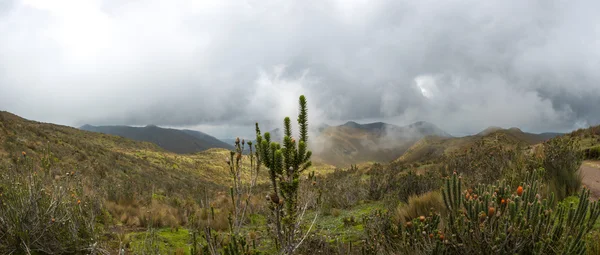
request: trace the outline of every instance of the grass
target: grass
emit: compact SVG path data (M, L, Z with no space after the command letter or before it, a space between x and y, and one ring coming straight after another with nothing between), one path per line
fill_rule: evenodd
M191 246L190 241L191 240L189 230L182 228L176 230L171 228L162 228L156 230L156 236L155 240L159 249L161 254L169 254L175 251L182 252L179 254L184 254L189 255ZM142 232L133 232L127 235L130 241L131 239L131 251L135 254L142 253L141 249L144 247L144 243L150 235L147 231Z
M362 239L363 229L362 218L377 209L382 209L384 206L382 202L378 201L376 202L366 202L345 210L343 209L339 209L339 215L335 216L334 214L326 216L320 215L317 219L315 228L318 234L325 236L328 241L356 242ZM355 222L354 224L345 224L343 219L354 218ZM306 218L311 220L314 216L314 212L313 212L307 214Z

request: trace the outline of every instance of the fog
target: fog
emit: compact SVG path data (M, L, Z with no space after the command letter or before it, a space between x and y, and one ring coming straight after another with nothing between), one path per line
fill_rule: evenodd
M5 0L0 2L0 108L29 119L68 125L154 125L197 129L218 137L248 136L253 133L253 123L261 121L267 130L280 126L283 116L297 116L297 101L300 94L308 96L310 124L341 124L348 120L362 122L382 121L398 125L405 125L422 120L431 122L453 135L474 134L489 126L518 127L528 132L565 131L600 123L600 33L597 1L372 1L358 0L284 1L98 0Z

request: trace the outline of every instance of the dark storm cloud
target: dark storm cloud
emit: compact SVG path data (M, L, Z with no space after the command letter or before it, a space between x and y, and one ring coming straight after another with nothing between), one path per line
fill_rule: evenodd
M318 1L126 1L22 0L4 2L0 8L0 108L32 119L76 125L83 123L182 126L202 126L216 132L248 126L256 121L278 124L283 116L296 113L298 94L307 94L313 121L334 123L346 120L381 120L401 125L423 119L454 133L473 133L491 125L508 127L517 126L529 131L565 131L581 126L599 124L600 118L594 109L600 109L600 48L597 11L600 5L597 1Z

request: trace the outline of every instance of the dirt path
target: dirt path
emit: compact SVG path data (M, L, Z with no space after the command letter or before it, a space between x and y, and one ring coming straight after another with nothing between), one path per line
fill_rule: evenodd
M591 195L592 199L600 199L600 161L585 161L582 165L580 169L582 176L582 183L588 187L591 191Z

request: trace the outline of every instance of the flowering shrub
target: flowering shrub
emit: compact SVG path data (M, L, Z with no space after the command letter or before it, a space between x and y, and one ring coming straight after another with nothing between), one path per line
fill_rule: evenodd
M588 189L584 188L579 194L578 204L555 203L553 194L544 199L540 194L544 170L531 171L519 187L511 187L500 180L492 185L479 185L473 189L463 190L461 178L455 173L446 180L441 192L447 212L442 214L435 212L414 219L402 225L394 225L387 214L374 215L367 219L368 223L366 229L368 238L364 248L364 253L379 254L383 253L474 254L584 254L586 250L586 236L591 230L600 215L600 201L590 202Z

